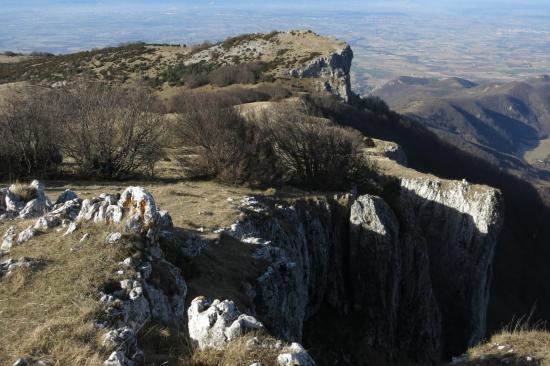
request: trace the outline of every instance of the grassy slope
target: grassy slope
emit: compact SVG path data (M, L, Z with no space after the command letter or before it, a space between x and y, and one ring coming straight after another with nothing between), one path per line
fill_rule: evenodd
M462 365L503 365L503 364L520 366L525 365L550 365L550 333L542 330L530 330L526 329L514 331L505 330L495 335L487 342L474 347L468 351L469 361L458 364Z
M45 266L32 271L17 271L12 277L0 279L0 365L8 365L21 356L31 355L51 360L57 365L77 364L82 365L99 365L106 356L100 345L101 331L94 329L92 321L99 308L98 294L101 285L109 279L116 279L117 263L126 257L126 253L103 243L108 232L121 230L117 228L90 226L81 228L70 236L64 237L54 230L44 233L21 245L13 248L10 254L1 259L25 257L44 260ZM233 223L239 211L226 199L231 198L237 201L244 195L254 192L241 188L227 187L207 182L170 184L144 184L153 194L159 207L172 213L175 225L180 230L198 232L197 228L204 228L206 237L211 236L214 229ZM104 192L119 192L130 183L117 184L101 183L97 184L72 182L70 186L83 198L94 196ZM35 221L16 221L0 223L0 235L12 224L23 230ZM51 187L47 193L52 198L69 186L61 182L45 182ZM211 268L223 267L224 261L209 254ZM170 329L148 329L149 335L156 333L157 342ZM184 347L185 341L178 339L178 354L188 354L188 348ZM90 239L82 245L78 243L84 233L90 233ZM201 286L208 282L199 275L195 275ZM199 291L190 280L189 286L198 295Z

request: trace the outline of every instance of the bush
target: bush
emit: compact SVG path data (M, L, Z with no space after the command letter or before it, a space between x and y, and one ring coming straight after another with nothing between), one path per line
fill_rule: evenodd
M60 152L61 140L61 131L58 122L61 117L61 111L57 106L62 105L59 94L52 92L47 93L37 93L17 98L8 99L0 109L0 176L9 177L10 179L35 175L45 175L55 172L63 160Z
M354 185L365 185L369 170L363 155L363 136L355 130L345 128L332 124L330 121L309 116L292 107L285 107L270 113L264 120L264 128L268 133L280 163L289 176L290 180L299 186L311 189L351 189Z
M207 177L231 184L247 184L255 186L261 186L277 180L278 176L277 162L271 145L258 127L245 121L234 109L230 107L222 100L211 95L190 95L180 101L183 112L177 122L177 133L182 145L187 148L187 153L180 161L187 173L195 177Z
M386 115L390 113L390 109L386 102L380 98L376 96L369 96L363 97L359 100L359 108L366 109L372 112L376 115Z
M84 176L97 176L109 178L121 178L140 172L153 174L155 163L163 157L162 146L166 122L163 116L152 111L156 106L154 98L140 87L116 88L105 85L89 83L76 88L68 94L65 103L67 109L64 120L64 135L63 152L75 161L80 174Z

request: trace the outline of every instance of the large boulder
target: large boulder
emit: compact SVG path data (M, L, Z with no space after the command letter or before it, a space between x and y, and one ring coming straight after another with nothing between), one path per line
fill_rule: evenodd
M150 243L156 242L159 234L159 229L160 215L157 209L153 196L146 190L142 187L128 187L122 194L118 203L129 217L125 226L125 231L132 233L139 234L147 238Z
M245 315L240 313L233 301L227 300L222 301L218 300L210 301L203 297L199 297L193 300L188 310L188 325L190 337L194 345L200 349L206 349L210 348L220 350L224 349L228 343L252 331L264 330L263 324L251 316Z

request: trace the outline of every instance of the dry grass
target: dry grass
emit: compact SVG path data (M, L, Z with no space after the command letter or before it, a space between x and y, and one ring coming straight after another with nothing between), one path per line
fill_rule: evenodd
M36 270L20 271L14 275L0 280L0 364L7 365L22 356L32 356L51 361L53 365L99 365L106 357L98 342L101 332L95 329L92 322L93 316L100 308L98 296L100 286L111 278L116 278L115 271L117 263L125 257L116 247L104 245L104 239L110 228L83 227L82 229L64 238L54 231L43 233L25 244L12 248L9 257L14 258L25 256L44 261L44 266ZM82 245L76 244L85 232L90 234L90 239ZM9 223L0 225L0 231L4 232ZM25 222L17 224L20 228L25 226Z
M500 365L504 364L517 366L530 365L538 365L545 366L550 365L550 333L543 328L544 323L531 323L531 316L525 316L513 322L500 332L492 336L488 342L481 344L470 349L467 353L470 361L461 364L466 365Z
M13 248L10 254L1 260L25 256L44 261L44 267L31 271L20 271L7 278L0 279L0 365L9 365L20 356L37 356L52 361L54 365L100 365L107 355L100 345L102 332L95 329L92 321L100 306L98 295L100 286L111 279L123 279L116 276L117 263L127 256L127 252L104 244L105 235L120 228L89 225L64 238L54 230L42 233L28 242ZM213 230L233 224L240 214L238 204L243 196L269 194L278 198L291 200L295 197L306 195L302 191L282 189L266 192L208 182L187 182L171 183L149 182L74 182L46 181L47 194L52 201L65 189L71 188L82 198L89 198L104 193L116 193L131 185L142 185L152 193L159 209L166 210L171 214L177 233L199 235L206 240L216 240L218 236ZM223 236L217 244L212 244L201 255L182 267L189 290L188 301L199 295L222 299L231 298L244 313L250 307L242 285L243 280L256 278L261 270L251 259L253 247ZM262 360L266 366L274 363L257 352L243 352L243 342L238 342L222 355L212 351L201 352L193 356L186 334L176 329L151 323L140 334L146 357L146 364L151 366L172 365L212 366L252 364L247 361ZM0 223L0 237L10 225L16 226L18 232L32 225L35 220L15 220ZM77 243L84 233L90 233L90 238L83 246Z
M263 366L273 366L277 365L276 359L280 351L274 347L277 341L273 338L262 334L250 334L236 340L228 345L224 351L208 350L199 351L195 352L190 361L184 360L179 365L202 366L225 366L250 365L256 362L260 362ZM256 336L265 347L247 347L247 343Z
M187 266L184 275L188 280L188 302L199 296L205 296L212 299L232 299L243 313L249 313L252 306L243 286L244 281L251 281L261 275L263 268L253 261L252 254L255 248L223 234L218 243L210 246Z
M10 186L10 191L16 195L20 198L25 202L29 202L37 197L37 193L36 188L32 187L28 184L18 182Z

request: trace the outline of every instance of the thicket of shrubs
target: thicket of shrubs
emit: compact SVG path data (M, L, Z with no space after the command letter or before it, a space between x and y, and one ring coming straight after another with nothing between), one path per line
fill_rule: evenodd
M153 112L154 100L151 95L139 87L115 88L106 85L90 83L68 90L48 91L6 101L0 111L0 175L11 179L35 175L45 176L59 174L59 169L64 157L73 162L77 174L82 177L122 178L139 172L151 173L155 162L162 158L162 140L166 124L162 115Z
M290 106L262 112L251 118L245 119L225 104L223 100L217 98L195 95L180 103L184 107L176 126L181 143L187 147L186 155L180 161L188 174L192 176L213 178L228 183L246 183L259 186L275 186L282 183L290 183L308 189L348 189L365 185L370 177L369 169L362 152L364 146L363 136L356 131L338 126L326 120L310 115L307 106Z
M212 98L216 100L215 104L229 107L247 103L266 101L278 101L292 96L292 94L285 86L278 84L260 84L253 87L245 87L236 85L226 89L216 91L195 93L195 91L189 91L178 94L171 98L168 104L168 112L173 113L185 113L189 105L188 101L193 98L208 99Z
M235 84L252 84L258 82L261 78L262 72L266 67L266 63L258 62L242 63L237 65L217 66L213 64L203 61L198 63L187 65L182 62L166 68L159 76L156 81L157 85L166 82L172 86L178 86L185 85L191 88L195 88L203 85L210 84L218 86L225 86Z
M280 107L244 113L235 105L261 100L274 100L288 97L292 94L282 85L260 85L254 88L236 87L208 93L184 93L172 101L170 111L178 113L170 123L150 92L138 86L125 87L96 83L84 83L78 86L46 91L7 101L0 111L0 176L12 179L34 176L57 176L61 173L71 173L79 177L108 178L123 178L145 173L153 175L156 163L164 157L164 150L168 140L180 152L178 160L188 176L215 179L225 183L269 187L288 183L308 189L329 190L349 189L356 185L360 187L369 179L369 169L363 156L364 138L357 131L339 126L326 119L318 117L317 104L302 98L280 103ZM321 98L323 104L334 102Z

